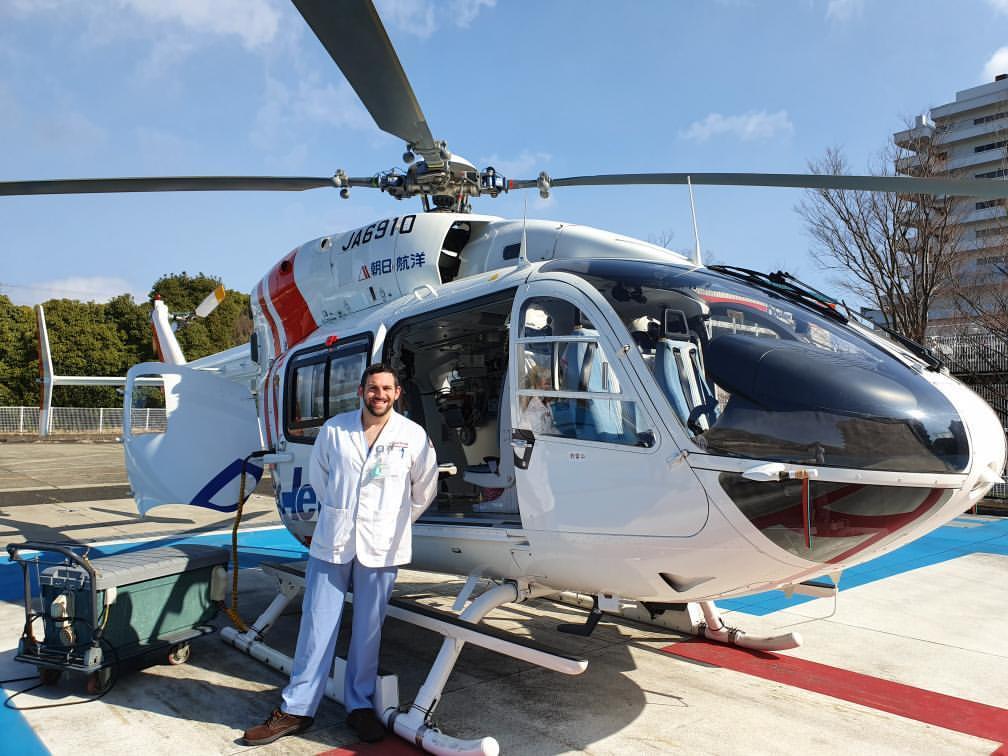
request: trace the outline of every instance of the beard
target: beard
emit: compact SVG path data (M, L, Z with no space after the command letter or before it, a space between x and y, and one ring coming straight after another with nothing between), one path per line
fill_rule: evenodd
M376 407L376 400L365 400L364 404L365 410L375 417L382 417L388 414L392 409L394 403L390 401L386 402L382 408Z

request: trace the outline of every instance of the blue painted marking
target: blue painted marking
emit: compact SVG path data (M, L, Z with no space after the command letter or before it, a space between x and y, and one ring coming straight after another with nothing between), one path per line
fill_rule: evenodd
M211 502L212 497L218 493L235 478L241 475L243 459L236 459L206 484L194 497L190 503L195 506L199 506L223 512L231 512L237 509L237 504L216 505ZM263 475L263 468L250 462L246 466L246 472L254 478L255 483L251 488L246 485L246 499L249 497Z
M307 559L307 550L284 528L278 528L239 533L239 568L255 567L264 561L279 562ZM20 712L0 706L0 730L3 734L3 745L0 752L23 754L27 756L49 756L49 752ZM103 556L133 552L156 547L192 543L223 546L231 546L231 535L226 533L207 535L185 536L114 545L92 549L91 556ZM23 601L23 575L19 565L3 560L0 564L0 600L21 605ZM4 698L17 690L32 686L32 681L3 686ZM21 677L33 674L33 668L21 665L25 671L15 675ZM17 638L8 638L4 643L16 643ZM53 560L57 555L49 555ZM15 652L9 651L11 658Z

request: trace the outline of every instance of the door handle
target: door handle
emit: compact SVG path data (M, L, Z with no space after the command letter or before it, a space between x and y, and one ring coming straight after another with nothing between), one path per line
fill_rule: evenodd
M524 470L528 467L535 441L533 433L529 430L523 429L514 429L510 443L514 456L514 463L516 468Z

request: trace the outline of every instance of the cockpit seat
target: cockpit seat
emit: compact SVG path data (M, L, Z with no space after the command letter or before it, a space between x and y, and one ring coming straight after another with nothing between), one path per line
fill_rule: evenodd
M506 513L518 513L513 463L510 466L510 470L506 475L498 457L486 457L483 464L466 466L463 472L463 479L481 489L481 501L472 506L475 512L487 513L491 512Z
M508 380L505 378L501 391L498 415L498 441L501 457L485 456L482 464L466 466L463 470L463 480L480 488L481 500L472 507L475 512L516 514L519 510L515 482L514 459L510 446L512 429Z
M465 466L463 473L463 480L479 487L488 488L507 487L514 484L513 474L506 479L501 475L500 466L500 459L496 457L484 457L484 464Z

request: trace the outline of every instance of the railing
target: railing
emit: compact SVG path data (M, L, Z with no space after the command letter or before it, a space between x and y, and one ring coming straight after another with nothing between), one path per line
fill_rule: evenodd
M50 435L78 435L82 434L105 435L117 435L122 433L124 411L122 407L101 408L51 407ZM0 407L0 435L39 435L40 411L37 407ZM166 417L164 408L134 408L131 417L134 432L164 432L166 428Z
M969 374L999 373L1008 372L1008 342L1004 338L991 334L965 334L957 335L934 336L927 339L927 344L949 367L954 374L962 376Z

